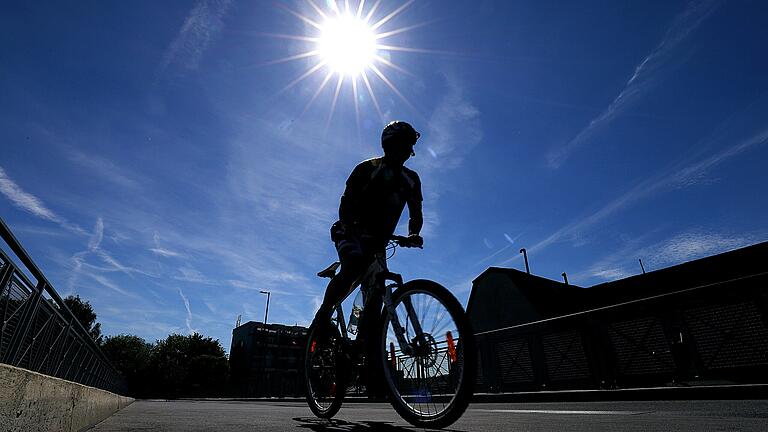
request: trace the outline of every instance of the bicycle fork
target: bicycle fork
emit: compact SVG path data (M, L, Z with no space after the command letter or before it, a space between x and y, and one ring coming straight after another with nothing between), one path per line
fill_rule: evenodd
M401 275L389 272L385 272L379 275L382 285L386 279L395 282L384 286L384 294L383 298L384 306L389 316L399 346L402 353L406 355L414 355L414 350L413 345L406 339L406 332L401 323L392 300L392 287L401 287L403 283ZM415 339L422 335L423 331L412 303L410 297L406 297L402 300L406 310L406 320L410 322L415 333Z

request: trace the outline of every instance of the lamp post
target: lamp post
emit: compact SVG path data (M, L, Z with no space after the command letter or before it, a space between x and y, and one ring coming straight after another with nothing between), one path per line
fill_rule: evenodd
M522 253L524 257L525 264L526 270L527 273L530 274L530 272L528 260L527 251L525 248L521 248L520 251L520 253Z
M271 292L267 291L260 291L260 293L268 295L267 296L267 300L265 314L264 324L266 325L267 323L268 314L270 297L271 296Z

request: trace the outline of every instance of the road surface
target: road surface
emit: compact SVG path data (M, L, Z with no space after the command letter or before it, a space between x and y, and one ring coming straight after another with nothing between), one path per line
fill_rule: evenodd
M448 429L454 431L564 431L568 432L591 431L768 431L768 400L728 400L722 401L565 402L539 403L499 403L473 404L461 419ZM217 401L161 401L139 400L94 427L91 431L106 432L147 430L158 431L241 431L392 432L418 431L400 418L388 404L360 403L345 404L335 420L329 421L314 418L305 404L293 402Z

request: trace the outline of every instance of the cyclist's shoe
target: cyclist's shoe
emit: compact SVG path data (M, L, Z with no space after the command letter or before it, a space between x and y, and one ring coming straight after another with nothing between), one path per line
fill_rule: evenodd
M334 326L331 317L331 311L325 311L321 308L316 314L310 326L311 328L315 328L315 337L319 339L331 334L332 330Z

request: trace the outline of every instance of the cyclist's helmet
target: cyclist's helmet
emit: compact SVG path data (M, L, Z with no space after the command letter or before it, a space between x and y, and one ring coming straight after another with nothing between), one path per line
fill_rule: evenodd
M385 153L397 146L411 146L411 154L413 155L412 147L420 137L420 133L415 130L410 124L404 121L393 121L386 125L382 132L381 142Z

